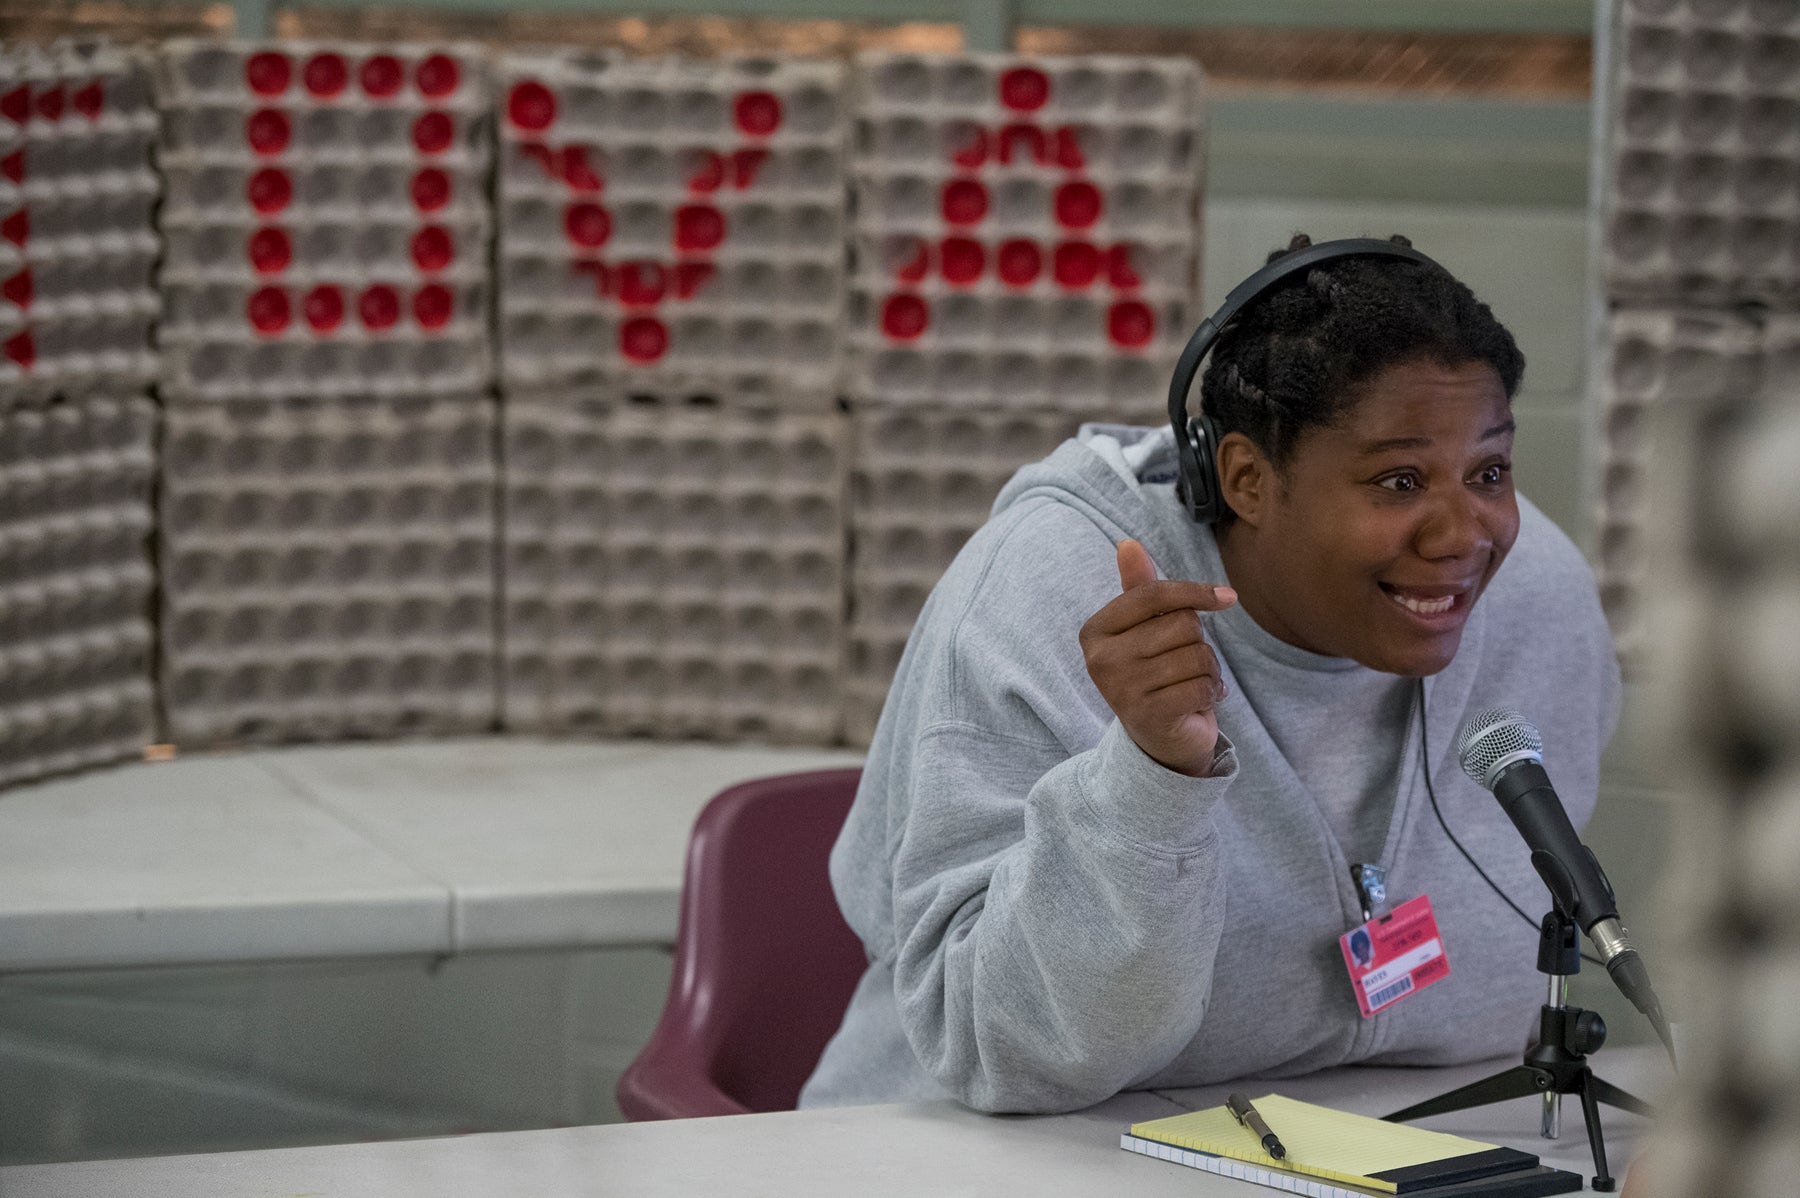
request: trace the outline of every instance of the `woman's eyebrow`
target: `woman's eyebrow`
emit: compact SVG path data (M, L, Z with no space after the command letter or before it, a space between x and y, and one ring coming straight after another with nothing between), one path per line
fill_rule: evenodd
M1359 450L1360 456L1372 456L1393 450L1423 448L1428 447L1433 443L1431 438L1419 436L1384 439L1364 444Z
M1393 450L1426 448L1433 444L1432 438L1421 436L1413 436L1383 439L1363 445L1358 451L1360 456L1372 456ZM1511 418L1484 431L1479 441L1484 442L1515 432L1516 424Z

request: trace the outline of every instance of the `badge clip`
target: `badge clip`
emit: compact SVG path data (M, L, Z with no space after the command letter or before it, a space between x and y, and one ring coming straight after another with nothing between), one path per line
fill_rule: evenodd
M1385 879L1386 869L1376 864L1357 863L1350 865L1350 874L1356 890L1364 922L1370 921L1376 910L1386 904L1387 896Z

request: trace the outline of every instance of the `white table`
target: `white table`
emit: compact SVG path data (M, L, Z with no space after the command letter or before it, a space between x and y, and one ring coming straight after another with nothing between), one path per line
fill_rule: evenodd
M761 1196L772 1198L909 1198L952 1195L1107 1196L1146 1198L1269 1194L1273 1191L1128 1153L1116 1145L1128 1123L1216 1104L1231 1087L1259 1094L1271 1090L1376 1116L1517 1062L1509 1060L1443 1070L1347 1069L1297 1079L1119 1096L1087 1111L1052 1117L984 1117L947 1102L469 1136L459 1138L0 1169L0 1193L9 1198L340 1198L557 1198L576 1195ZM1430 1120L1426 1125L1535 1152L1547 1162L1589 1176L1592 1169L1577 1107L1565 1110L1564 1137L1552 1143L1537 1138L1538 1101L1525 1099ZM1654 1102L1669 1076L1652 1051L1634 1049L1601 1053L1594 1061L1600 1074ZM1609 1109L1605 1119L1612 1172L1620 1176L1646 1126L1644 1120Z
M0 972L397 955L439 955L499 949L600 947L673 942L686 837L699 808L716 792L745 778L861 762L860 752L645 742L572 742L489 736L445 741L304 747L185 757L169 763L127 765L0 792Z

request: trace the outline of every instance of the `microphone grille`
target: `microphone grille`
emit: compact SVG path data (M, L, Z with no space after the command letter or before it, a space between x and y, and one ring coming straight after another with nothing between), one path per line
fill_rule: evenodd
M1490 708L1478 712L1463 723L1457 739L1457 752L1464 772L1481 786L1488 787L1490 772L1503 761L1524 758L1541 761L1542 741L1539 730L1520 713L1510 708Z

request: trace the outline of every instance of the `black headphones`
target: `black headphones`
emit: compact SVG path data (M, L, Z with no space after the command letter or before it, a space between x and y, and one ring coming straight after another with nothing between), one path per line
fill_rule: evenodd
M1225 510L1216 460L1217 433L1210 418L1203 413L1190 418L1187 413L1187 398L1200 371L1200 364L1220 335L1242 308L1286 278L1325 261L1354 256L1387 257L1438 266L1431 258L1409 247L1377 239L1347 239L1325 242L1283 255L1234 287L1218 310L1195 330L1178 359L1169 388L1169 416L1175 434L1178 468L1177 497L1196 522L1215 523Z

